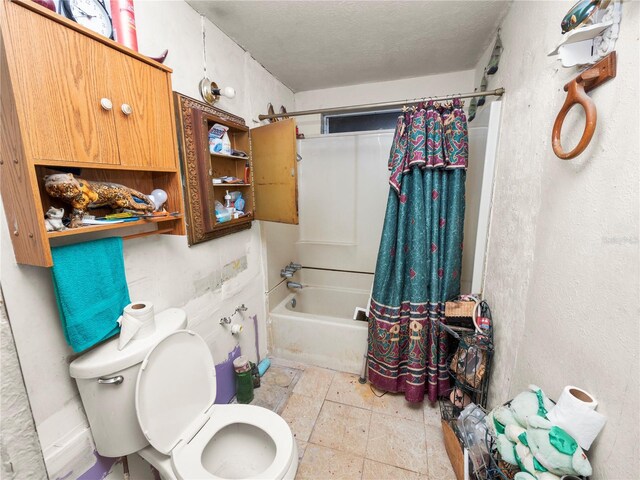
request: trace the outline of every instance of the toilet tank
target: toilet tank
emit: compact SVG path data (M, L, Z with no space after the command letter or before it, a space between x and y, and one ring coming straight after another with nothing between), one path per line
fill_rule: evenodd
M152 347L169 334L186 327L186 314L183 310L172 308L155 315L156 330L147 337L130 341L122 350L118 350L118 340L117 336L79 357L70 364L70 375L76 380L98 453L107 457L118 457L135 453L149 444L140 429L135 408L135 394L137 377L141 363Z

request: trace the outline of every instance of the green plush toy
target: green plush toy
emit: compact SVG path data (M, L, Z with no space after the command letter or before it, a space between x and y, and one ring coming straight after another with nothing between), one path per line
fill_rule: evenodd
M497 449L500 454L501 458L506 462L512 465L517 465L517 462L515 454L515 444L508 439L505 434L497 435L496 441L496 445Z
M528 438L526 430L518 425L510 425L506 427L505 435L514 445L514 455L516 460L516 464L520 467L522 471L527 473L534 478L540 480L559 480L559 477L551 473L542 465L538 461L531 452Z
M487 425L490 432L495 438L500 434L504 434L507 425L516 424L517 422L508 406L500 406L489 412L487 419Z
M526 472L519 472L514 476L514 480L536 480L536 477Z
M522 392L511 401L510 409L515 419L522 427L527 428L529 424L528 421L529 417L538 416L545 418L548 412L554 405L545 395L540 388L534 385L529 385L529 391Z
M590 476L593 470L586 456L575 440L565 431L551 423L547 418L547 413L553 406L552 402L547 398L539 387L530 384L529 391L523 392L514 398L508 407L502 406L491 411L487 416L487 424L489 431L496 437L496 447L503 460L520 468L521 472L515 478L519 480L559 480L559 475L577 475Z
M519 472L514 476L514 480L559 480L559 477L548 472L544 472L540 473L536 476L531 475L527 472Z
M549 421L548 424L539 428L530 427L527 431L527 436L529 443L529 447L533 455L538 462L551 472L560 475L577 475L588 476L592 474L592 468L588 459L584 452L578 445L576 441L565 431L559 427L554 426Z

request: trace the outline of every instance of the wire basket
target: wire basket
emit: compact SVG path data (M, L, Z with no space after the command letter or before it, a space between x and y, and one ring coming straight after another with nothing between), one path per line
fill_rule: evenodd
M450 375L454 389L461 389L463 394L468 395L470 401L486 408L493 351L493 345L490 336L475 333L461 336L456 351L449 358L448 362Z
M521 470L518 467L510 464L501 459L500 455L496 447L495 439L488 429L487 429L485 437L486 447L489 453L488 462L486 466L484 479L489 480L512 480L516 474Z
M469 463L470 478L477 480L512 480L520 470L518 466L510 464L502 459L497 449L496 440L486 425L487 417L486 416L471 422L471 430L480 425L484 428L484 448L480 455L476 448L476 455L472 457L470 452ZM464 448L470 448L465 437L465 431L461 431L461 427L458 421L462 409L446 400L440 400L440 407L442 420L447 422L452 428L461 444ZM487 413L486 409L476 406L477 410ZM589 480L589 477L576 477L585 480ZM507 401L504 406L510 406L511 401ZM550 399L552 403L556 402Z
M445 302L445 317L472 317L476 304L474 301L464 300L459 300L457 301L451 301Z
M470 457L469 468L471 474L471 478L478 480L512 480L515 474L519 472L518 467L510 465L501 459L495 445L495 440L487 428L484 437L484 441L487 455L477 455L474 462ZM457 421L462 409L456 406L447 400L439 400L442 421L447 422L451 427L459 441L462 447L467 447L464 436L464 433L460 431ZM486 413L485 409L478 407L481 410ZM485 418L480 421L484 422Z
M463 439L461 433L458 428L456 420L460 410L454 406L451 402L442 399L439 401L442 420L442 428L445 450L453 468L456 478L463 478L465 470L465 460L463 448Z
M462 409L456 406L448 400L440 399L439 401L441 417L443 421L451 422L455 422L459 415Z
M460 408L471 402L483 407L487 406L488 389L494 350L491 326L485 330L466 332L461 332L448 325L443 325L443 329L448 332L457 344L453 354L449 357L447 362L455 397L459 398L456 403L460 402ZM480 315L491 323L491 313L487 303L483 301L480 305Z
M452 386L452 394L449 400L440 399L441 420L451 427L461 445L469 451L469 470L474 478L478 480L492 479L508 480L513 477L508 477L498 465L498 460L493 456L497 453L493 439L489 439L485 422L488 391L494 349L493 345L491 312L487 303L483 301L476 310L476 319L471 319L471 329L466 325L458 325L455 321L450 323L453 317L448 317L442 327L449 335L452 341L451 345L453 353L448 359L447 363ZM476 404L465 412L464 418L460 414L469 403Z

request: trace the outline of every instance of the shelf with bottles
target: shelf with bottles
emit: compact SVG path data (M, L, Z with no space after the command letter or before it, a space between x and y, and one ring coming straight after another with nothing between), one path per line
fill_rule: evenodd
M227 208L227 191L230 197L230 205L237 211L242 213L240 218L244 218L250 215L252 216L254 209L253 195L250 189L237 190L232 188L227 188L223 189L214 189L213 199L214 205L218 202L225 208ZM240 203L236 201L241 197L242 198L244 205L239 209ZM228 222L219 222L216 217L215 226Z
M178 140L185 190L185 208L189 246L251 228L252 220L259 220L298 224L297 203L295 122L291 119L249 129L241 117L180 94L174 93L178 126ZM216 200L224 206L224 197L227 190L242 192L248 216L225 222L219 222L215 212ZM227 128L228 143L218 134L224 146L246 153L246 157L238 155L227 155L215 150L211 153L209 133L215 123ZM242 183L212 183L223 177L234 177ZM221 143L213 139L214 148ZM219 207L218 217L223 213Z
M229 145L232 152L243 152L246 156L230 154L218 151L213 152L211 148L216 148L211 143L208 139L210 159L210 175L212 178L233 177L243 180L247 184L251 183L248 179L251 162L250 157L250 144L249 129L242 125L235 124L231 122L226 122L217 117L209 115L205 115L204 123L208 134L215 125L221 126L226 129L226 135L229 140ZM218 147L222 146L218 143Z
M204 121L206 130L208 135L212 128L216 125L222 126L226 131L229 141L231 152L219 151L214 151L210 149L210 154L213 159L219 158L237 161L242 160L249 161L250 151L250 143L249 128L243 125L227 121L219 117L211 115L204 115ZM245 154L244 156L235 154L233 152L240 152Z
M249 155L245 156L238 155L219 153L214 153L210 152L210 156L215 159L216 158L231 159L237 161L249 161L250 159Z
M213 187L216 188L222 188L229 189L239 187L251 187L251 183L213 183Z
M220 229L236 226L241 224L250 223L254 219L252 213L247 213L237 218L233 218L229 220L221 222L216 222L216 227Z
M213 185L216 186L222 185L232 187L235 185L251 185L251 169L249 161L245 163L234 160L226 159L216 159L216 161L211 161L209 172ZM213 183L213 179L222 179L226 177L233 179L237 179L242 181L242 183L233 183L229 182Z

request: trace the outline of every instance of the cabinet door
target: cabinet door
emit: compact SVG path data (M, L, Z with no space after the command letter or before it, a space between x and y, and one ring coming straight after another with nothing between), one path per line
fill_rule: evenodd
M255 201L255 218L261 220L293 224L298 224L297 177L297 156L296 145L295 122L292 118L256 128L251 130L251 152Z
M30 154L38 161L55 161L117 164L119 160L115 146L115 126L112 112L102 109L100 102L101 96L106 96L107 80L101 73L104 63L103 46L85 36L11 2L3 2L12 29L3 33L10 64L15 67L11 69L11 80L14 85L23 85L28 94L19 96L16 100L23 114L27 132L24 139L28 145Z
M174 113L172 107L170 77L168 73L116 51L111 51L108 66L114 100L114 111L121 165L141 168L164 169L173 171L177 170L176 145L176 137L174 125Z

